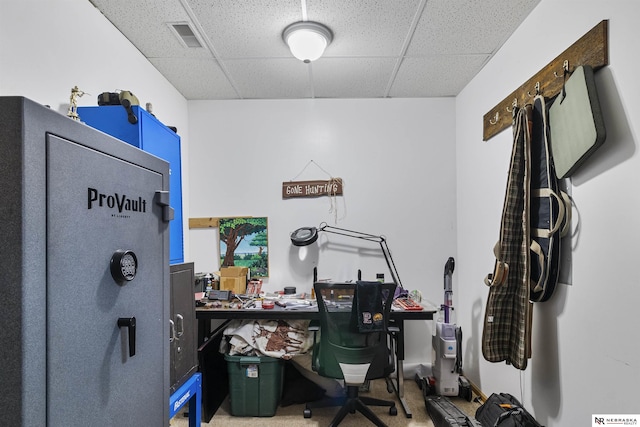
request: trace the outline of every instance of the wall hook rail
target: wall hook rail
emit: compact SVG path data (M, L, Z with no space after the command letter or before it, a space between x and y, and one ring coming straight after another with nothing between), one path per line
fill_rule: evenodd
M531 87L535 88L536 94L542 94L549 99L560 93L565 79L559 79L569 73L569 63L573 69L582 65L589 65L595 71L609 64L608 51L608 20L603 20L518 88L506 97L498 104L483 116L483 140L486 141L511 125L513 119L507 115L499 112L509 111L510 106L525 105L531 96ZM558 74L558 70L562 70L562 74Z

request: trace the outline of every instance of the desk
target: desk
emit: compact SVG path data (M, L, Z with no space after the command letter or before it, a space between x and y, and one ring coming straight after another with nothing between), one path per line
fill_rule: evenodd
M196 307L196 317L199 322L199 337L210 337L210 320L252 319L277 320L290 320L294 319L319 320L319 314L316 306L305 308L285 308L277 306L272 309L232 309ZM412 418L412 413L404 397L403 361L405 356L404 349L404 320L432 320L437 308L423 304L424 309L420 311L396 310L391 311L390 327L397 327L396 364L396 379L392 383L394 387L394 391L400 401L407 418ZM212 414L207 402L203 402L203 412Z

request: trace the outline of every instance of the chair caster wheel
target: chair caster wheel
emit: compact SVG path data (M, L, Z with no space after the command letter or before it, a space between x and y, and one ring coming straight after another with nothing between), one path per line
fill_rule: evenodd
M303 414L304 414L304 418L310 418L312 417L312 413L310 409L304 409Z
M396 416L398 412L396 407L394 406L392 406L389 410L389 414L393 416Z

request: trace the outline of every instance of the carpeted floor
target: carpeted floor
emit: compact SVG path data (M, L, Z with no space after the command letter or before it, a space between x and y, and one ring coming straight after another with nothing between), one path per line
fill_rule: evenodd
M328 426L338 410L338 407L320 408L313 409L311 418L306 420L303 416L304 404L298 404L277 408L275 417L238 417L230 415L229 397L228 396L209 423L202 423L202 427L213 426L264 427L293 427L312 426L321 427ZM380 407L370 407L389 427L400 427L413 426L430 427L434 426L426 410L422 392L414 380L405 380L405 398L412 413L412 418L407 418L398 400L393 394L389 394L384 380L376 380L371 382L369 391L361 394L388 400L395 400L398 412L396 416L389 415L388 408ZM356 412L347 416L339 426L344 427L352 427L369 426L374 425L361 414ZM458 407L473 418L476 409L481 405L475 401L469 402L459 398L450 398ZM183 413L178 413L171 421L171 427L188 427L188 420Z

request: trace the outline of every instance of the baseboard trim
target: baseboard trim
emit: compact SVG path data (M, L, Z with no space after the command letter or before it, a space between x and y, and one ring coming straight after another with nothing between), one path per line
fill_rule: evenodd
M478 396L482 403L486 402L488 398L487 397L477 385L466 377L465 377L469 382L473 393Z

